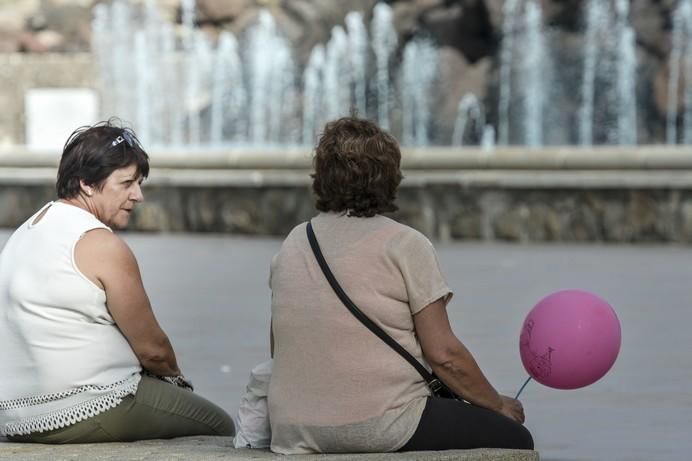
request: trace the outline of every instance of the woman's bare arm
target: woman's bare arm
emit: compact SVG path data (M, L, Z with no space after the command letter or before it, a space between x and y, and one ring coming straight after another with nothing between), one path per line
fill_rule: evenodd
M520 422L524 421L523 410L520 403L516 400L499 394L493 387L484 375L471 353L456 336L451 328L446 310L446 302L442 297L414 315L415 328L425 357L435 374L457 394L473 404L496 411Z
M106 292L106 303L111 316L129 343L144 369L161 376L176 376L181 374L177 364L176 357L169 339L156 320L148 298L144 289L138 265L133 253L124 241L110 231L103 229L97 229L86 233L75 247L75 261L81 272Z

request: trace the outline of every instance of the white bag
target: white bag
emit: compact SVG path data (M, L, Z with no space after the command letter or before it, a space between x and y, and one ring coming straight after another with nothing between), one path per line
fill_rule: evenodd
M268 360L254 367L251 372L245 395L242 398L238 409L236 434L235 439L235 448L266 448L270 446L271 438L271 431L268 411L267 398L272 369L272 360Z

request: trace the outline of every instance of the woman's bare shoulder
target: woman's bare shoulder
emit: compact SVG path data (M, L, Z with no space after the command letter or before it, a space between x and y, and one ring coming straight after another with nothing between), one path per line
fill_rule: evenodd
M85 232L78 242L75 248L75 257L80 256L101 261L116 262L120 260L126 262L130 262L135 259L132 251L124 240L116 234L105 228L98 228Z

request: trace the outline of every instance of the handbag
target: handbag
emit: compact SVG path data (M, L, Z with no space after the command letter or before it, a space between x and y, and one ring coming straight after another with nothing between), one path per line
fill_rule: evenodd
M322 253L310 221L306 228L307 235L311 248L322 271L337 296L353 315L367 328L400 355L419 373L426 383L433 396L461 400L455 393L436 376L430 372L404 348L396 341L385 332L356 306L342 288L331 271Z
M271 441L271 429L269 417L267 396L271 377L273 361L271 359L257 365L252 369L245 393L240 402L236 420L236 432L234 443L234 448L269 448Z

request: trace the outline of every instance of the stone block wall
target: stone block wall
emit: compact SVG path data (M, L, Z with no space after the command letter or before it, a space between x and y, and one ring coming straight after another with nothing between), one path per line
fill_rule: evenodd
M525 242L667 242L692 243L692 190L638 189L621 190L607 189L594 190L564 189L533 190L529 189L479 189L469 190L455 185L443 185L425 190L402 190L399 218L430 235L443 240L473 240Z
M418 229L433 239L447 241L477 240L519 242L579 242L646 243L662 242L692 244L692 187L682 189L664 188L617 189L607 188L586 190L565 188L537 189L470 188L460 184L442 183L437 184L401 186L398 199L399 211L391 214L393 218ZM151 232L201 232L283 237L297 224L308 219L316 213L310 188L308 183L301 185L248 186L189 186L155 185L145 186L145 202L137 207L128 230ZM43 204L54 198L53 187L48 185L0 185L0 227L14 228Z
M398 193L399 210L391 217L418 229L431 238L446 241L470 240L526 242L692 243L692 157L685 147L644 146L635 148L570 149L562 148L531 150L518 148L493 150L447 149L404 150L402 159L404 178ZM179 153L151 152L151 173L144 185L145 201L136 208L129 230L152 232L187 232L239 234L281 237L315 214L310 175L311 155L304 150L259 152L193 152ZM15 148L9 151L0 148L0 227L14 228L55 195L54 186L58 153L37 153Z

